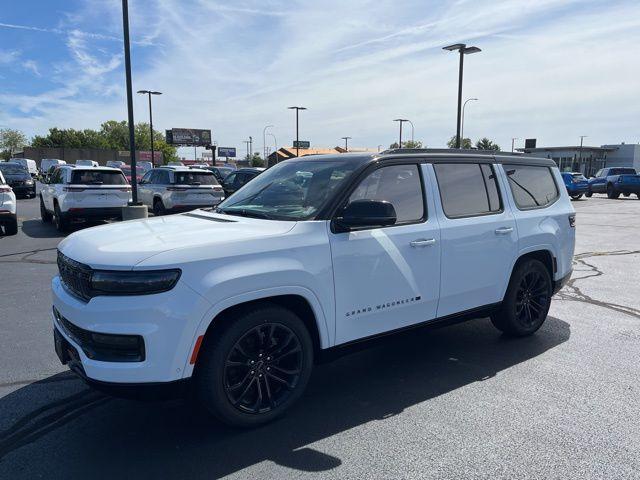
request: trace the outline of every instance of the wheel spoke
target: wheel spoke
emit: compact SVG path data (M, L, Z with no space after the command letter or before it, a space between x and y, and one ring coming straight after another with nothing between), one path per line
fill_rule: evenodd
M244 397L249 391L255 380L255 377L252 377L250 381L242 392L236 399L234 402L236 405L241 402Z
M276 361L282 360L284 358L294 353L300 352L302 350L301 349L300 345L296 346L290 350L279 354L280 355L273 355L273 359Z
M228 389L233 391L239 389L250 377L250 372L247 372L247 373L240 382L230 385L227 386Z
M243 366L248 368L249 367L246 362L234 361L230 360L226 360L225 365L225 366L230 367L236 367Z
M288 369L273 364L272 363L271 368L280 372L286 375L295 375L300 374L301 370L300 368Z
M284 385L289 389L291 389L292 388L290 384L285 380L275 375L271 372L267 372L267 374L266 375L278 382Z
M268 376L266 375L262 378L264 379L266 396L269 403L269 405L272 409L275 405L274 404L273 398L269 384Z

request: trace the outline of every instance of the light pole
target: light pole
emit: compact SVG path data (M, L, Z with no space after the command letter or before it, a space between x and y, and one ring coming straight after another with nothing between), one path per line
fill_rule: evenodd
M272 133L269 132L268 135L269 135L273 138L274 142L274 148L275 157L274 159L276 164L277 162L278 157L277 152L277 141L276 136ZM267 161L267 165L268 167L268 163Z
M402 126L404 122L408 122L410 120L398 118L393 120L395 122L399 122L399 144L398 142L399 147L397 148L402 148Z
M464 55L480 52L480 48L473 46L469 47L462 43L458 44L454 44L443 48L444 50L453 51L459 51L459 71L458 92L457 113L456 148L460 149L461 139L460 135L461 133L462 87L463 79L463 71Z
M263 154L266 162L267 153L266 140L266 130L269 128L274 127L274 125L268 125L263 128Z
M295 106L290 106L292 107L288 107L288 109L296 110L296 157L300 156L299 155L299 112L300 110L304 110L308 109L305 107Z
M128 0L122 0L124 49L125 57L126 88L128 116L129 140L132 176L131 174L132 199L131 205L139 205L138 200L137 182L136 173L135 137L133 107L132 92L132 82L130 52L129 27L128 12Z
M466 104L470 101L476 101L479 99L475 98L468 98L464 103L462 109L461 131L461 141L464 141L464 126L465 110Z
M244 140L243 143L245 143L247 151L247 160L250 161L249 148L250 142L251 144L250 140Z
M515 140L520 139L517 137L513 137L512 140L511 152L513 153L514 151L514 144Z
M154 143L154 136L152 116L152 108L151 95L160 95L163 93L158 91L142 90L137 91L138 94L144 94L148 95L149 112L150 124L150 137L151 157L152 165L155 166Z
M579 158L579 163L581 163L582 155L583 143L583 139L587 137L586 135L581 135L580 137L580 141Z
M348 152L348 140L352 138L353 137L346 136L345 137L341 137L344 141L345 139L345 152Z

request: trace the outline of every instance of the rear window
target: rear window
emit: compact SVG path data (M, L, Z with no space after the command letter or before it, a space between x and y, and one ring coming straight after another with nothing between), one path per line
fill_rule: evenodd
M609 172L609 175L624 175L629 174L634 175L636 174L636 170L632 168L611 168Z
M525 209L543 207L551 204L560 196L550 168L546 167L515 165L504 164L503 166L508 178L509 184L516 204L519 209Z
M586 180L585 176L582 174L572 174L572 179L575 181L582 181Z
M13 163L2 163L0 166L0 170L6 175L15 175L24 174L28 173L28 169L21 164Z
M439 163L434 165L442 202L443 210L447 217L454 218L482 215L500 212L502 208L495 175L492 166L487 164L459 163L453 164Z
M220 185L212 172L202 172L186 171L184 172L175 172L174 175L176 184L187 185Z
M126 179L121 171L108 171L94 169L90 170L73 170L70 184L95 185L126 185L127 183Z

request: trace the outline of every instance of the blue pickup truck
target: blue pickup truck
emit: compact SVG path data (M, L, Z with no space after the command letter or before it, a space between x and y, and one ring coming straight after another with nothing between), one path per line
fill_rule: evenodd
M583 195L587 193L589 189L589 183L582 173L578 172L562 172L561 175L563 179L565 186L570 197L575 200L580 199Z
M606 193L609 199L614 199L618 198L620 194L627 196L631 194L636 194L640 200L640 177L634 168L622 167L610 167L599 170L594 177L591 177L588 182L588 190L585 195L590 198L593 193Z

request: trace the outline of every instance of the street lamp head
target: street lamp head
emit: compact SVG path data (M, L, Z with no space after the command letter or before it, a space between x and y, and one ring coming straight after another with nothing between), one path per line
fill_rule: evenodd
M152 95L161 95L162 93L163 92L155 91L150 91L149 93Z
M466 54L470 54L474 53L481 52L481 49L477 47L473 46L471 47L467 47L462 50L463 53Z
M456 43L458 44L453 44L442 48L445 50L451 51L455 51L463 49L466 47L466 44L460 43Z
M287 108L289 109L304 110L308 109L306 107L292 106L290 107Z
M137 91L138 94L145 94L156 95L160 95L163 93L158 91L142 90Z
M406 119L397 118L399 119L395 119L392 121L401 122L405 122L409 121Z
M147 94L150 92L147 90L140 90L136 92L139 94Z

